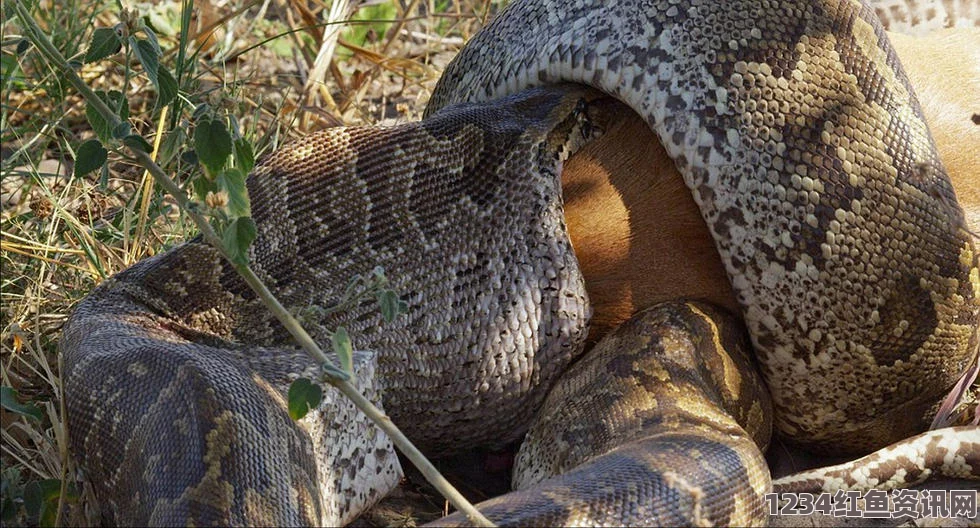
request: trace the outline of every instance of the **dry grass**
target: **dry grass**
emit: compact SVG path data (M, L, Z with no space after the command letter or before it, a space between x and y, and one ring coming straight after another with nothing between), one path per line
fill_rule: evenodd
M36 406L43 414L40 420L2 411L3 524L38 524L37 500L30 497L55 482L45 523L96 524L90 497L59 488L60 481L74 486L78 476L67 456L57 349L60 329L76 302L102 280L146 256L155 254L192 234L192 227L137 166L111 152L106 172L71 178L75 148L93 135L86 120L83 102L22 41L19 22L5 11L3 20L2 167L0 171L2 247L2 331L2 385L17 390L19 403ZM182 4L174 1L138 4L137 13L157 31L164 54L162 64L194 74L180 84L185 102L179 110L155 108L155 91L136 65L129 77L120 56L83 66L79 72L94 89L124 89L130 108L130 125L152 143L161 140L158 162L170 173L185 180L199 170L180 156L185 150L181 136L194 105L204 102L233 114L258 155L295 136L323 126L417 120L441 69L475 30L500 6L489 0L452 0L352 1L349 10L332 13L327 0L235 0L194 3L188 54L178 54ZM121 15L113 1L40 1L31 12L66 57L82 59L94 29L117 25ZM325 19L346 20L352 14L367 24L323 25ZM336 46L330 51L330 29L341 28Z

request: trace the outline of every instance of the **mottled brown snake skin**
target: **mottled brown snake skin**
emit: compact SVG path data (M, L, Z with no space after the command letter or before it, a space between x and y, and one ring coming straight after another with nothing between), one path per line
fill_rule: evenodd
M772 424L786 440L821 451L862 454L924 431L938 402L977 357L980 318L980 268L975 246L913 94L872 7L847 0L625 0L600 2L543 0L513 2L462 50L437 85L424 121L395 127L336 128L311 135L265 157L247 182L259 235L250 252L256 272L322 343L339 324L354 336L356 382L416 442L432 455L516 440L531 428L514 468L517 491L478 506L501 524L629 524L734 525L766 523L762 497L772 484L763 457ZM62 345L70 443L99 499L105 521L121 524L339 524L350 520L395 485L401 473L387 438L335 394L299 424L287 418L284 395L291 380L317 371L217 252L197 240L142 262L106 281L78 306L64 331ZM642 311L582 357L592 309L564 221L560 173L565 159L607 127L615 102L616 98L647 122L676 163L716 244L748 329L720 310L694 301L665 303ZM889 449L941 449L930 471L951 476L980 476L976 426L925 435ZM385 324L372 301L322 318L315 315L337 303L354 274L368 274L380 265L409 307L407 315ZM823 489L908 483L897 465L863 458L863 470L793 477Z

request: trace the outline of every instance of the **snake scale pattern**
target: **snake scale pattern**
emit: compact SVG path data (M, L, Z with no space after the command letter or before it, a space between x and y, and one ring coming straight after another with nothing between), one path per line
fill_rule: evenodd
M257 273L322 343L339 324L354 336L356 382L429 454L517 440L530 428L514 473L518 491L479 506L503 524L760 524L766 521L761 495L772 486L762 455L773 426L787 439L817 450L862 454L923 431L936 404L976 358L980 320L980 272L976 251L913 94L872 7L855 0L617 0L602 2L514 1L463 50L446 71L421 122L392 127L338 128L314 134L267 156L247 181L259 234L250 254ZM105 521L121 524L337 524L347 522L393 487L401 474L387 438L335 394L299 424L287 418L284 395L291 380L317 371L216 252L197 239L144 261L105 282L77 307L62 338L70 443L101 503ZM711 232L741 308L748 335L730 315L704 304L678 301L649 308L609 335L581 360L592 310L563 219L561 168L565 159L604 129L613 97L645 119L675 161ZM332 313L353 275L368 275L379 264L408 305L408 314L386 324L372 302ZM943 454L930 471L956 476L980 474L975 428L947 431ZM856 487L900 478L900 468L862 459L874 482L840 469L836 483ZM892 449L938 442L929 433ZM829 480L801 475L796 482Z

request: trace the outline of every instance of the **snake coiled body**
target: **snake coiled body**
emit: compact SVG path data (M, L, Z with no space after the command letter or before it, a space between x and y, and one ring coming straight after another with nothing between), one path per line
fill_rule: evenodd
M432 453L517 439L527 430L554 382L583 351L591 308L563 220L560 171L564 159L604 128L606 94L623 102L647 122L676 162L716 242L772 398L775 428L798 444L838 452L865 452L922 431L929 411L976 357L980 308L980 273L974 246L913 94L870 6L849 0L741 2L623 0L610 2L512 2L445 71L423 122L391 128L334 129L310 136L265 158L248 180L259 236L250 253L258 274L322 341L335 326L345 325L360 350L356 379L414 439ZM397 464L383 435L354 416L332 417L328 406L299 426L288 421L282 399L289 380L315 371L214 250L193 241L135 266L100 286L74 313L63 338L70 435L110 519L122 523L336 523L348 520L397 481ZM503 523L607 522L710 524L763 523L760 496L770 485L759 451L769 439L764 385L745 362L727 318L700 304L672 304L638 315L626 330L654 335L614 333L562 381L531 430L543 447L528 446L516 480L549 484L486 506ZM380 264L409 307L408 315L386 324L371 304L317 318L336 304L353 275L369 273ZM645 395L646 410L563 410L575 398L601 402L616 393ZM586 455L567 450L609 428L602 417L632 415L607 442ZM576 383L609 371L632 390L601 381L594 392L577 394ZM686 457L705 472L689 480L664 470ZM718 368L702 371L687 353L697 354ZM570 82L589 85L600 93L570 86L523 89ZM648 364L632 356L645 348L656 352Z
M584 103L540 90L505 105L464 106L424 122L391 129L334 129L310 136L268 157L248 182L259 237L251 250L252 266L288 308L302 316L315 339L330 340L325 329L345 325L359 350L386 351L363 361L356 377L368 390L383 387L387 412L414 440L434 452L492 442L506 443L521 435L551 383L582 347L589 313L580 273L563 227L557 168L567 149L586 138ZM288 335L217 252L198 240L142 262L104 283L77 309L63 336L73 443L87 459L90 479L113 502L121 524L244 523L336 524L353 518L360 503L344 495L320 501L325 479L331 491L362 494L374 501L398 481L398 462L381 430L354 425L338 416L313 417L296 426L283 411L289 382L300 375L317 378L315 364L289 345ZM320 319L312 315L338 305L353 275L369 276L379 264L408 305L409 313L386 325L373 301ZM223 496L201 496L187 492L199 486ZM129 468L124 462L150 463L153 468ZM490 416L479 410L488 405L503 411ZM149 489L153 500L127 490ZM339 444L353 453L333 455ZM470 178L472 166L478 168L481 179Z
M499 16L448 68L430 103L430 109L461 100L490 100L522 87L557 81L583 82L617 97L645 117L678 165L717 243L774 396L779 430L805 443L843 442L858 450L907 436L951 381L950 373L964 371L976 352L977 280L974 251L957 209L944 205L955 200L911 90L871 8L857 2L781 2L772 4L750 1L719 4L631 2L518 3ZM496 47L519 39L529 26L549 36L504 52ZM881 375L874 384L863 378L869 369Z

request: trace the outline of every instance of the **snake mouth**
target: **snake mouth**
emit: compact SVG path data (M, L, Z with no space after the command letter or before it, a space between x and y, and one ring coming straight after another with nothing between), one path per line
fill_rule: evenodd
M574 250L584 276L593 311L589 341L593 342L637 312L660 302L682 298L703 299L738 313L738 305L713 239L692 196L676 166L646 122L624 104L609 97L597 97L589 101L589 118L605 133L583 147L563 165L562 185L567 225Z

